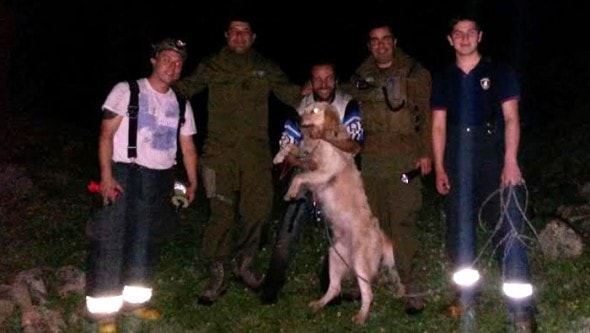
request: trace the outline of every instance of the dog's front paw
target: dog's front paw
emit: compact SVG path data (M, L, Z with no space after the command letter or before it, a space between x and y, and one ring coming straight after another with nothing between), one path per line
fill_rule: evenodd
M279 164L284 162L286 158L289 154L296 154L298 150L297 146L293 144L289 144L284 147L277 153L273 159L273 164Z
M288 151L280 150L276 155L273 160L273 164L280 164L280 163L284 162L285 159L288 153Z
M291 187L288 192L285 194L284 199L285 201L289 201L296 198L297 197L299 192L298 190L293 190Z
M296 177L292 180L290 187L284 197L284 201L288 201L297 197L300 191L301 187L301 183L300 178Z

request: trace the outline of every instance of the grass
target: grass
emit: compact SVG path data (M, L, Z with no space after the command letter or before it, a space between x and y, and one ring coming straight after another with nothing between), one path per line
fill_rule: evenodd
M206 280L205 270L200 255L200 238L207 220L207 207L202 192L196 203L181 212L180 222L173 237L164 248L155 280L155 306L164 311L163 319L153 323L138 322L134 317L124 316L119 319L123 332L414 332L419 333L458 332L457 322L445 316L445 304L452 294L448 287L447 263L444 251L444 224L441 213L441 199L434 191L431 178L427 178L424 209L420 219L425 266L425 282L431 291L425 311L417 316L405 315L401 300L394 298L386 289L376 288L375 299L368 322L362 326L354 325L351 319L361 305L357 302L345 303L313 313L307 306L308 302L320 296L318 274L321 256L325 255L328 244L324 227L309 224L301 238L296 255L291 265L288 281L276 305L261 305L257 296L233 280L226 294L211 307L198 306L195 301ZM39 120L31 126L31 118L9 116L8 126L4 131L0 151L4 163L3 188L0 195L0 284L8 284L18 272L35 267L57 268L66 265L73 265L86 270L86 253L85 224L99 204L97 198L85 191L88 180L97 178L96 147L96 133L45 119ZM590 255L587 249L580 258L552 262L545 260L539 248L534 246L530 252L539 312L539 332L588 332L590 323ZM560 205L580 201L571 191L589 179L587 148L588 132L582 123L559 140L575 148L578 155L572 156L562 149L537 142L528 154L536 163L525 163L531 203L531 220L539 231L554 214L554 209ZM479 332L506 332L506 312L501 298L499 272L488 250L480 263L484 283L477 310ZM82 311L84 304L82 295L65 298L52 297L49 307L63 311L66 317ZM259 270L265 270L276 225L271 223L264 231L265 241L260 253ZM19 314L15 313L0 326L2 332L21 332ZM91 322L81 319L69 327L68 332L90 332L94 327ZM5 165L18 166L8 177ZM575 165L574 174L565 165ZM28 129L26 136L22 135L24 129Z

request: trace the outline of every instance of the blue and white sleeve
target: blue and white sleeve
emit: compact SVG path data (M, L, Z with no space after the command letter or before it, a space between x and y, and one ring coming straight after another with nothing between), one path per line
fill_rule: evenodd
M362 124L361 111L360 104L354 99L349 101L346 107L345 112L343 119L343 123L346 127L352 139L360 143L364 142L364 132Z
M292 119L289 119L285 122L284 127L279 143L280 149L284 148L290 144L296 145L298 146L302 138L302 134L298 122Z

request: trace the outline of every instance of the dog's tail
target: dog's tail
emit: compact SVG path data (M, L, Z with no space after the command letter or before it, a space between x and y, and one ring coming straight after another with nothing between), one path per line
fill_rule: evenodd
M392 242L386 234L382 232L381 235L383 247L382 245L382 265L388 268L395 268L394 247Z

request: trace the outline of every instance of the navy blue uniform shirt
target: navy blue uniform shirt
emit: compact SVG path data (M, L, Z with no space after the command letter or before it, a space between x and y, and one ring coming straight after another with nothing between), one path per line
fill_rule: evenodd
M434 76L431 97L431 111L447 111L447 125L452 126L479 126L502 118L501 104L508 99L520 99L520 86L515 73L509 66L493 62L483 57L470 73L466 74L453 62L442 71Z

